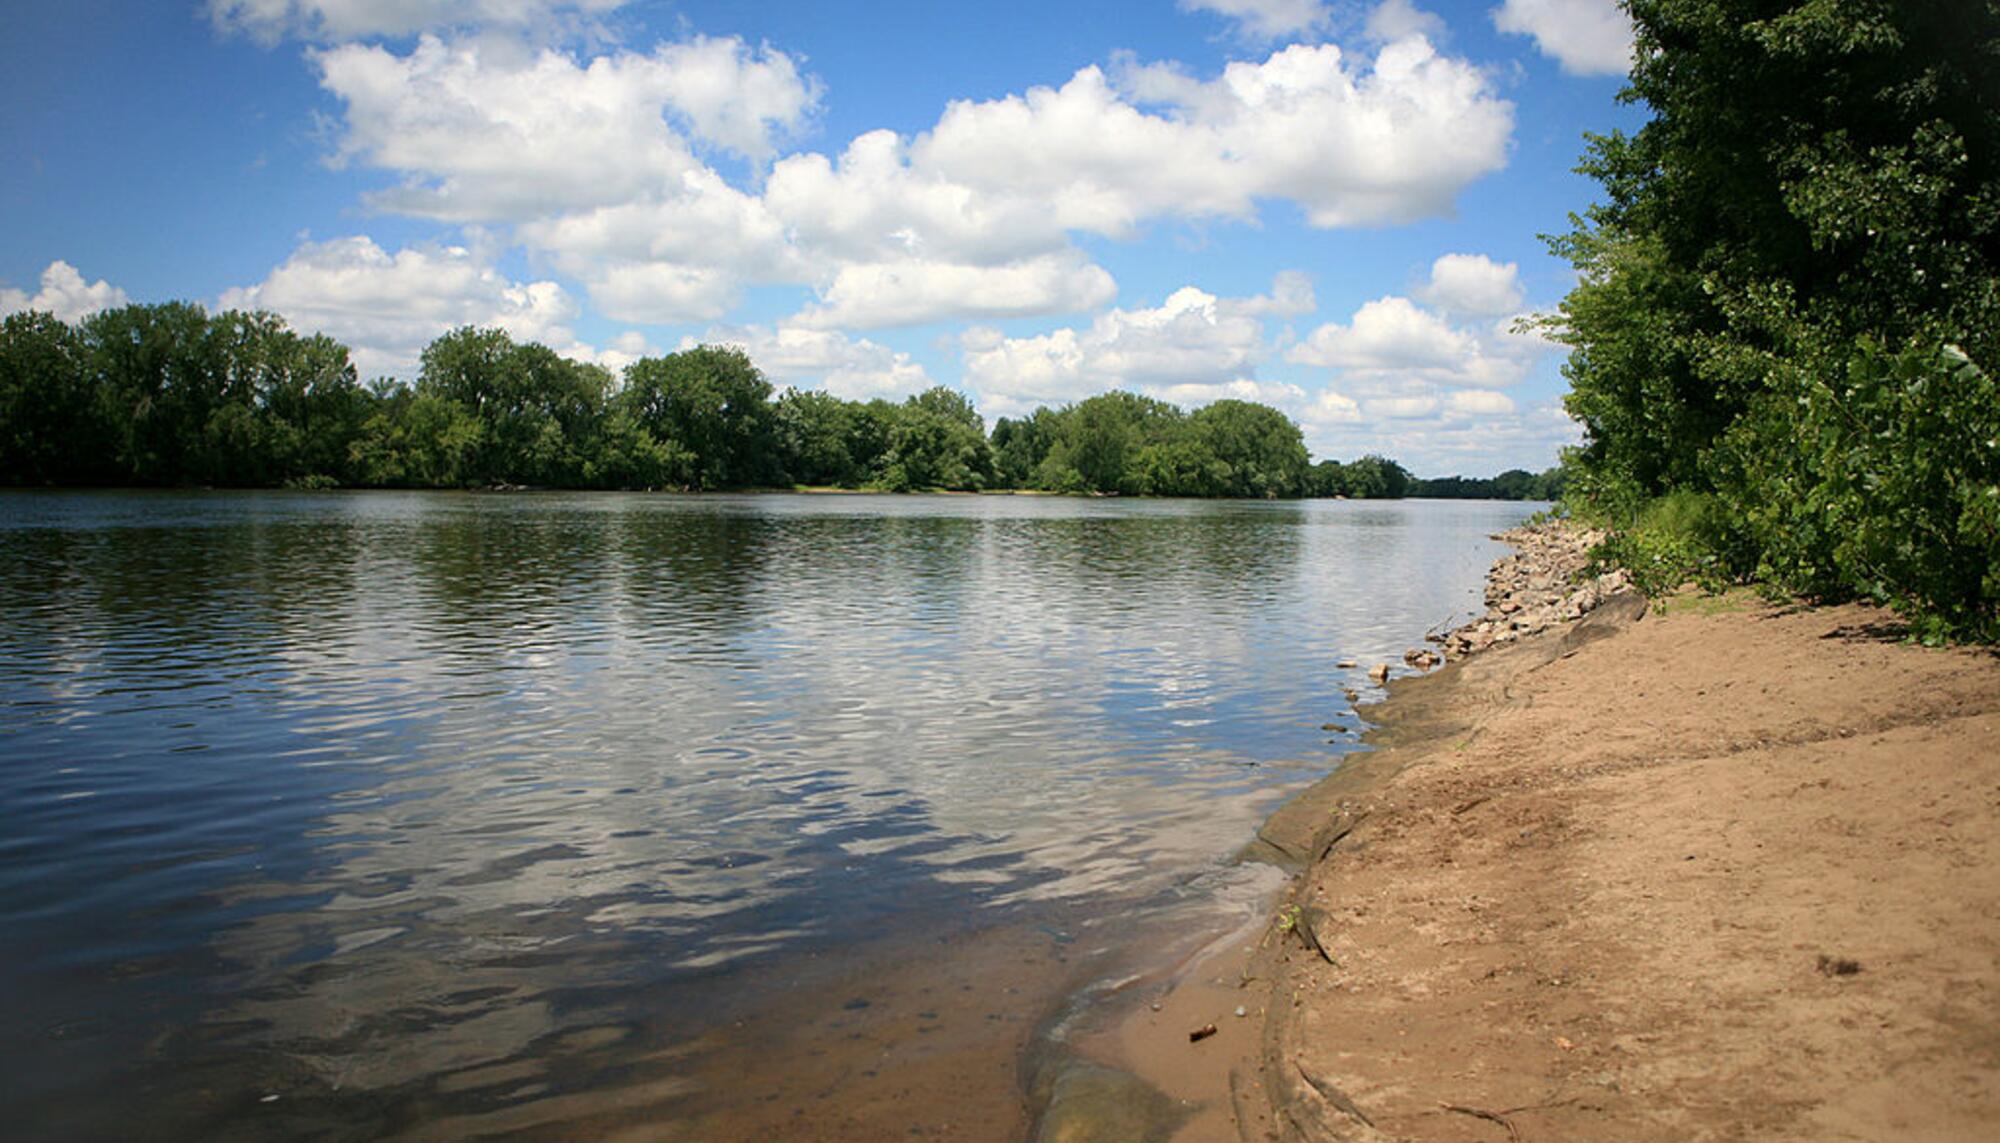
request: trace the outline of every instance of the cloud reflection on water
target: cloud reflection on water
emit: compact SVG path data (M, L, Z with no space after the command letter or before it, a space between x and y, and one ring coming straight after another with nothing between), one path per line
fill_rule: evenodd
M1341 749L1315 727L1339 709L1338 658L1387 658L1449 612L1474 608L1491 532L1521 515L1518 506L1100 502L1027 498L179 495L0 499L4 705L0 801L22 828L0 862L0 905L48 951L6 969L8 991L46 985L56 1009L183 992L224 1050L277 1049L343 1089L405 1085L534 1055L551 1036L615 1020L640 991L752 961L1041 900L1142 900L1216 866L1286 792L1325 771ZM24 1054L35 1030L11 1028L5 1054ZM155 919L142 937L122 930L134 916Z

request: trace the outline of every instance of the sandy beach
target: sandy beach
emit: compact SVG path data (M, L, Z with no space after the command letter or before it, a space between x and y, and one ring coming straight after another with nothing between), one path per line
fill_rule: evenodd
M1261 845L1304 863L1277 914L1202 959L1084 1047L1143 1076L1185 1109L1174 1139L1989 1139L2000 1116L2000 658L1987 649L1926 649L1903 642L1895 616L1868 607L1777 607L1745 593L1676 597L1650 609L1624 596L1584 618L1390 685L1388 701L1367 710L1379 748L1298 798L1267 825ZM1106 1123L1044 1124L1047 1138L1095 1138Z

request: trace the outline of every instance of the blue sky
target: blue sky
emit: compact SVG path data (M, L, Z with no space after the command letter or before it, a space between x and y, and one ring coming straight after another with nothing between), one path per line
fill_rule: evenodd
M69 320L128 299L267 309L348 343L364 376L412 376L423 344L458 324L492 325L610 367L700 341L742 343L777 384L893 398L939 382L969 392L991 420L1119 386L1193 406L1226 396L1264 400L1296 417L1318 457L1387 452L1425 475L1545 467L1576 432L1560 411L1559 352L1511 323L1560 299L1572 278L1537 240L1591 200L1593 185L1572 173L1586 132L1635 127L1639 111L1616 104L1630 33L1613 0L1156 0L1150 3L679 3L660 0L77 0L16 10L1 48L0 309L46 308Z

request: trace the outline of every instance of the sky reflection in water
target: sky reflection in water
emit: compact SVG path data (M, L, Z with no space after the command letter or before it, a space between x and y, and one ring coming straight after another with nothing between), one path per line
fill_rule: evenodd
M0 922L9 934L0 972L6 1103L31 1110L170 1058L240 1068L241 1053L272 1053L347 1091L411 1083L519 1057L662 986L770 958L1051 901L1139 901L1217 866L1287 792L1322 774L1347 747L1318 728L1344 708L1338 659L1393 660L1428 627L1477 608L1480 577L1523 505L1127 502L1008 498L123 494L0 494Z

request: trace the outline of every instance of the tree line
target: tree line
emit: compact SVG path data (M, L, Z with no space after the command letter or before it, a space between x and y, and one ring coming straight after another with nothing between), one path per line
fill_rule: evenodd
M1636 60L1624 98L1650 110L1638 131L1591 138L1581 170L1601 183L1603 198L1551 244L1577 267L1580 279L1548 326L1570 348L1568 409L1585 426L1585 443L1568 458L1570 506L1621 530L1610 554L1658 585L1755 579L1792 594L1828 600L1868 597L1898 608L1922 638L2000 639L2000 224L2000 5L1990 1L1626 0L1636 29Z
M323 335L301 335L267 313L208 313L195 304L171 303L108 309L73 325L41 313L15 313L0 323L0 483L30 484L446 488L492 487L726 489L816 486L897 491L1031 489L1071 493L1205 497L1404 496L1423 485L1382 456L1312 465L1298 425L1273 407L1223 400L1192 411L1118 390L987 426L966 396L939 386L901 401L850 401L822 391L775 389L740 349L706 346L633 362L620 376L491 329L464 328L442 335L424 350L415 382L359 382L346 347Z

